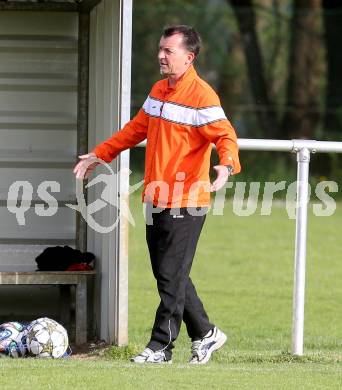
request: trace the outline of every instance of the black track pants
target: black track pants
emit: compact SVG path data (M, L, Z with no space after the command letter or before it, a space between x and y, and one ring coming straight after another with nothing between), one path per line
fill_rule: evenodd
M194 213L199 213L199 209L192 209L180 208L178 215L172 215L172 209L166 209L153 215L153 225L146 225L146 237L150 255L153 273L157 281L157 285L160 298L160 303L157 311L150 341L147 346L155 351L165 348L166 356L170 357L173 344L179 333L182 319L185 323L189 337L193 340L202 338L214 325L210 323L201 301L189 276L198 240L205 220L205 215L194 216ZM201 209L200 213L207 210Z

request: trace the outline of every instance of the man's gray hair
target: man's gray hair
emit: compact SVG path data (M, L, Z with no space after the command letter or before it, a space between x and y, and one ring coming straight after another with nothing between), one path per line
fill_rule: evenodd
M183 41L184 45L188 51L194 53L195 57L199 54L201 47L201 38L199 34L193 27L185 25L178 25L174 26L166 27L163 32L163 37L166 38L171 36L175 34L183 34Z

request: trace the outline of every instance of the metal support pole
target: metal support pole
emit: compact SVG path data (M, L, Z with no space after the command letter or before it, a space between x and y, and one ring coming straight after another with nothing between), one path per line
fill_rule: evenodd
M88 116L89 94L89 51L90 17L89 13L83 12L79 12L79 19L78 42L78 102L77 125L77 156L88 153ZM76 213L76 247L82 251L87 251L87 224L80 213ZM87 203L87 193L84 189L85 198Z
M295 253L293 305L292 351L293 355L303 355L304 325L304 312L305 290L306 249L307 221L308 189L308 180L310 156L310 150L306 148L297 149L297 196L296 219L296 230Z

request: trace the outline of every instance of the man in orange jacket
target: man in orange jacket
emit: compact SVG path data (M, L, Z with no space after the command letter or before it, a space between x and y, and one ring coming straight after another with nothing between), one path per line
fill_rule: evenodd
M91 153L81 156L74 170L77 178L82 179L89 176L96 165L90 162L97 157L109 163L122 151L147 139L143 199L147 206L146 238L150 254L152 268L157 284L160 300L150 340L145 349L131 360L136 363L171 363L173 344L179 333L182 320L185 322L188 334L192 341L191 356L189 362L193 364L204 364L208 362L212 353L223 345L227 338L225 334L210 322L189 275L198 240L201 232L210 201L210 192L216 191L223 187L230 175L238 173L241 169L239 161L236 134L220 105L219 98L210 86L198 76L193 66L193 62L199 53L201 42L199 34L192 27L182 25L165 28L160 41L158 57L161 73L165 78L155 83L143 106L135 117L109 139L98 145ZM219 157L219 165L214 167L218 175L211 185L209 175L211 147L213 142L216 146Z

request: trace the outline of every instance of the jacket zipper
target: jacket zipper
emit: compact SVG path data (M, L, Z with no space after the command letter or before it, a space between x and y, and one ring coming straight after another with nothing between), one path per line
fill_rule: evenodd
M161 119L163 107L165 103L166 93L165 91L164 94L161 106L160 107L160 111L158 128L157 131L156 140L154 144L153 154L153 158L151 162L149 175L148 179L149 183L150 181L153 165L156 157L156 147L158 143L159 136L161 123L162 117Z

